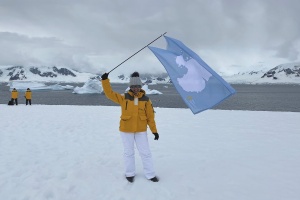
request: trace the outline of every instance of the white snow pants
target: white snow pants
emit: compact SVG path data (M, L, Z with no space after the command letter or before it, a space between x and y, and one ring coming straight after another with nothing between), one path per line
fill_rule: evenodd
M125 175L126 177L130 177L135 176L135 158L134 141L135 143L137 148L143 164L144 173L147 179L151 179L151 178L155 177L155 175L153 163L148 141L147 132L131 133L120 132L120 134L122 138L124 150L125 170Z

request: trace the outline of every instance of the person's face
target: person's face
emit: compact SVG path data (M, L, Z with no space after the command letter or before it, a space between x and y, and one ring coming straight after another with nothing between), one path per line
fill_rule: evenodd
M138 94L136 93L140 92L141 86L139 85L133 85L131 86L130 87L131 91L135 94Z

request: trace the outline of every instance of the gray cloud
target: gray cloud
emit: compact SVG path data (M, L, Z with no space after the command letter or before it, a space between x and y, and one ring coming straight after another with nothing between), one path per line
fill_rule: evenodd
M227 72L249 68L255 64L264 62L271 67L282 62L299 61L300 27L298 23L300 4L297 0L254 0L250 1L238 0L196 0L184 1L174 0L148 1L130 0L126 1L114 0L88 0L84 1L74 0L54 0L50 1L30 0L25 1L19 0L2 1L0 3L0 47L6 51L0 53L0 65L31 64L68 66L82 71L99 72L110 70L155 38L166 31L168 36L179 39L201 56L208 64L218 71ZM146 49L118 68L118 73L136 70L148 72L165 70L150 51ZM161 39L152 45L165 48L165 41Z

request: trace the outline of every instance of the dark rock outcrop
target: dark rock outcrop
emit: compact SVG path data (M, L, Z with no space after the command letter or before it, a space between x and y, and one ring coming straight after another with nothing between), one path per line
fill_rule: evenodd
M75 77L77 76L71 71L66 68L62 68L58 69L58 68L54 66L53 69L53 71L58 73L59 74L66 76L70 76L68 75Z

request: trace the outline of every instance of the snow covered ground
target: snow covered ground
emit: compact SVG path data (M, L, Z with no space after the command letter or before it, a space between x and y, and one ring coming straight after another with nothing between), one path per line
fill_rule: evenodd
M300 113L286 112L265 112L209 110L194 116L189 109L178 109L156 108L156 119L160 138L157 142L153 140L153 134L149 136L156 172L160 178L160 182L154 183L144 179L141 162L137 152L137 177L133 184L127 182L123 174L122 143L118 132L120 107L96 106L65 106L31 105L8 106L1 104L0 112L0 200L7 200L105 200L211 200L300 200L300 134L299 127Z

